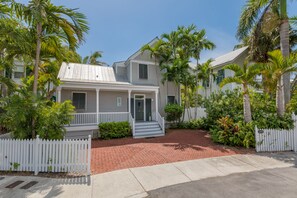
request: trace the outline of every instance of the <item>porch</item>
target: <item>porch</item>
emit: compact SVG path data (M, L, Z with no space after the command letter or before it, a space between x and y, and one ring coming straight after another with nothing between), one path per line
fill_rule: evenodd
M70 124L66 128L67 132L78 131L82 134L85 132L92 130L93 131L98 129L98 124L108 122L117 122L128 121L132 129L133 137L136 138L158 136L163 136L165 131L165 123L164 119L159 112L159 96L157 88L135 89L122 90L123 88L118 89L110 87L82 88L83 87L77 88L63 86L58 88L57 93L57 101L62 102L66 100L71 100L76 108L76 113L73 114L73 119Z

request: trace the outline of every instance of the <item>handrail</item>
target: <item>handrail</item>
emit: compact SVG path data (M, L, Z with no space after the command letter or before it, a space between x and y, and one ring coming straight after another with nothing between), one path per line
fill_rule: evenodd
M132 128L132 132L134 138L135 135L135 122L130 112L129 117L129 122Z
M164 117L161 116L159 112L155 113L157 114L157 121L160 126L162 130L163 134L165 134L165 121Z

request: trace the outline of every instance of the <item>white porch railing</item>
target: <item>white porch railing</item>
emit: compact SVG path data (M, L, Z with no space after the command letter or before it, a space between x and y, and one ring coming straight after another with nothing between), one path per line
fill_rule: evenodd
M110 122L120 122L129 121L129 114L130 116L129 112L101 112L103 113L99 113L99 123Z
M135 135L135 121L132 116L133 115L129 114L129 121L131 128L132 126L132 132L134 138Z
M74 117L70 124L70 126L87 125L96 125L97 123L97 114L95 113L74 113L73 116Z
M70 126L75 126L92 125L96 125L100 123L109 122L116 122L129 121L129 112L100 112L97 117L97 113L74 113L73 115L74 117L70 124Z
M158 111L156 115L157 121L162 129L163 134L165 134L165 121L164 117L162 117L159 113Z

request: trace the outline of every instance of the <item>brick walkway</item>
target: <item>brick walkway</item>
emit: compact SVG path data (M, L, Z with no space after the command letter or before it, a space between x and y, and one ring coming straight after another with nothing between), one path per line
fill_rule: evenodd
M135 139L129 138L110 140L96 140L92 141L92 173L95 174L121 169L146 166L181 161L213 157L232 155L236 154L253 153L253 150L231 148L221 145L214 144L207 133L202 131L188 130L171 130L163 137L147 139Z

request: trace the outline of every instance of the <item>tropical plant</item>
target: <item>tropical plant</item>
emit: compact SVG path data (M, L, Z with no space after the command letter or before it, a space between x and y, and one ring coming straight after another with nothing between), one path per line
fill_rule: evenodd
M33 92L36 96L38 85L38 77L40 62L40 54L42 46L42 42L46 39L51 38L59 38L65 42L69 43L70 48L75 49L84 39L84 33L88 31L88 26L85 17L82 13L77 12L76 9L70 9L63 6L56 6L52 4L50 0L30 0L27 6L23 4L17 3L13 3L13 7L16 12L17 17L24 20L29 26L35 34L36 48L36 53L34 71L34 75Z
M97 51L93 53L89 56L87 56L82 59L82 63L84 64L99 65L105 65L107 64L99 60L98 59L102 57L102 52L98 51Z
M3 109L3 113L0 114L0 124L4 126L11 132L14 138L23 139L28 139L33 137L32 131L35 131L41 138L46 139L60 139L64 136L66 131L64 126L70 123L72 119L72 114L74 111L74 106L71 105L71 101L66 101L63 103L57 103L42 99L37 97L25 88L17 90L15 94L11 95L0 100L1 108ZM32 125L32 120L35 120L35 125Z
M241 40L248 36L253 30L254 34L254 39L265 38L265 34L262 32L270 32L273 34L277 33L279 36L279 45L281 49L283 56L288 57L290 53L290 45L289 40L290 30L288 17L287 10L287 0L258 0L260 1L252 0L247 0L242 12L239 24L237 33L237 37ZM283 78L284 90L285 91L284 98L285 104L289 103L290 97L290 75L286 74ZM270 36L267 40L273 40L270 38L275 38L275 36ZM266 52L262 53L266 55ZM258 35L261 34L261 36Z
M255 81L255 77L261 72L261 67L257 64L249 65L248 67L247 63L244 63L243 67L240 66L236 64L228 65L224 67L224 69L228 69L234 72L234 76L225 78L220 84L220 87L222 87L226 85L226 84L233 83L239 84L242 86L243 96L243 101L244 119L247 123L251 121L252 121L252 117L250 101L249 90L249 86L256 87L254 88L259 88L259 84Z
M280 50L276 50L268 53L269 57L269 63L271 64L267 64L266 69L267 70L272 71L272 77L277 83L276 96L276 100L277 112L279 116L284 116L285 111L285 107L284 94L285 93L284 86L283 78L284 74L286 74L292 72L297 71L296 63L297 61L297 56L296 54L292 54L288 57L283 56L281 51Z

